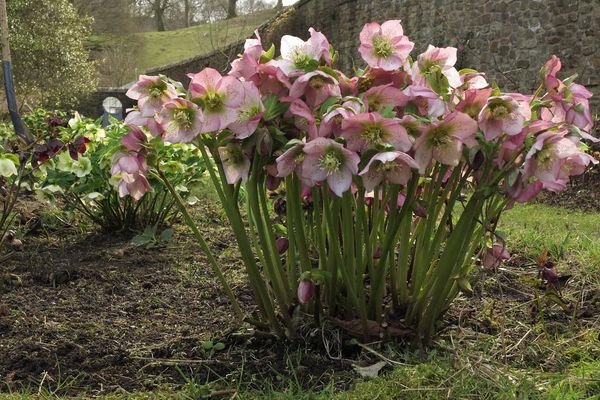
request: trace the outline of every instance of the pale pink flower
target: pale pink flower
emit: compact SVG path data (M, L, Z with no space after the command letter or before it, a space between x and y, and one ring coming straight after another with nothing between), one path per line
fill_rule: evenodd
M277 177L285 177L290 175L295 172L297 175L301 175L301 170L305 155L303 149L305 144L301 143L297 143L291 147L276 159L277 167Z
M562 83L556 76L561 68L561 59L554 55L547 61L541 69L542 75L546 89L549 93L554 94Z
M357 101L349 100L340 105L337 105L324 115L319 126L319 136L324 137L330 136L331 134L340 135L342 131L342 123L343 121L360 112L361 105Z
M569 87L568 91L569 95L569 101L565 103L566 114L565 119L567 123L574 125L585 131L590 131L593 125L593 122L589 104L589 98L592 97L592 93L583 86L578 84L573 83Z
M521 151L525 140L529 136L534 136L542 132L555 127L556 125L549 121L538 120L531 123L518 134L516 135L507 137L502 143L497 155L495 162L496 166L501 166L506 162L513 160L516 155Z
M147 192L151 191L151 187L145 175L148 173L148 167L144 158L139 155L130 155L120 153L115 156L113 165L111 169L111 175L118 180L117 186L120 198L129 195L136 200L140 200Z
M191 81L189 87L190 93L193 99L201 102L203 107L204 122L202 133L213 132L224 129L230 124L236 121L238 116L237 109L241 104L244 98L244 88L241 82L236 78L232 76L223 76L216 70L211 68L207 68L196 74L189 74Z
M317 182L327 181L330 189L339 197L350 188L352 181L352 177L357 174L360 160L359 156L333 140L324 138L317 138L305 144L304 149L305 156L301 172L303 181L310 186Z
M403 35L403 30L399 20L389 20L380 25L374 22L368 23L364 26L360 34L360 46L358 51L370 67L391 71L401 68L405 63L409 54L415 45L407 37Z
M456 105L455 110L463 112L475 119L477 119L481 111L486 104L492 92L491 87L486 89L469 89L465 91L463 95L463 99Z
M157 120L161 125L164 130L162 137L164 141L173 143L184 142L191 142L197 135L201 133L203 126L203 116L202 112L197 105L190 101L183 99L174 99L164 105L163 109L157 117Z
M178 97L178 93L174 86L169 83L161 76L154 76L140 75L138 81L127 91L126 96L134 100L138 100L138 106L139 110L144 117L151 117L161 109L163 104Z
M356 114L342 121L342 130L340 135L346 139L348 149L358 152L362 151L368 148L373 148L381 144L391 144L396 150L405 151L410 150L412 144L404 127L397 118L384 118L378 112Z
M515 182L511 186L507 188L507 195L512 202L526 203L536 197L543 188L542 182L538 181L530 182L530 179L525 178L520 172ZM506 180L505 185L509 184Z
M144 149L147 142L146 135L138 127L133 125L129 125L130 132L125 135L121 141L121 143L129 152L140 153Z
M402 152L396 151L377 153L359 174L362 177L364 186L367 191L371 191L384 180L393 184L406 185L410 179L412 173L412 169L418 169L418 166L413 158Z
M428 126L424 127L424 131L415 142L415 159L420 168L421 173L425 172L432 159L449 166L457 166L461 160L463 145L464 144L470 147L476 145L475 136L477 129L477 123L466 114L456 111L446 116L442 121L432 123Z
M410 85L402 91L408 98L408 102L417 107L418 115L425 116L439 117L445 114L447 110L447 105L438 93L435 92L429 88L424 86Z
M338 70L334 71L338 74L338 81L342 97L343 96L358 96L358 86L359 78L355 76L351 78L347 76L342 72Z
M468 72L461 75L460 74L461 82L460 88L463 90L483 89L489 86L488 82L485 78L485 74L478 72Z
M295 98L299 98L304 97L308 106L313 107L317 107L330 97L341 98L341 92L337 80L324 72L318 70L304 74L297 78L290 89L289 96Z
M576 143L566 136L566 131L558 132L548 131L538 135L533 145L526 156L525 161L524 169L528 177L535 177L538 181L542 183L544 188L554 192L562 190L566 187L570 176L583 173L590 163L598 163L595 159L589 155L579 150Z
M413 64L412 77L415 84L422 86L431 86L436 92L439 89L448 87L453 88L459 88L463 83L459 74L454 66L457 60L457 49L453 47L440 48L429 45L426 51L418 56L417 62ZM447 81L447 85L440 81L444 79Z
M478 117L479 125L487 140L493 140L499 137L503 133L511 136L519 134L522 130L528 117L531 113L529 108L522 102L517 101L513 96L504 95L498 96L490 97L484 107L480 112Z
M302 100L295 98L281 98L282 101L291 101L287 114L293 118L294 124L300 132L306 132L309 139L313 139L319 136L319 133L316 118L311 109Z
M369 111L381 111L389 106L395 107L407 105L408 97L399 89L390 84L376 86L369 89L365 92L363 98Z
M306 69L313 65L316 67L322 59L328 64L331 62L329 54L329 44L324 35L311 28L309 30L311 37L306 41L294 36L288 35L284 35L281 40L280 53L281 51L281 59L276 63L286 75L292 77L302 75Z
M240 181L245 182L247 181L251 164L250 160L242 148L237 144L231 143L226 146L219 147L218 152L222 163L226 178L228 184L234 184Z
M500 266L500 265L504 260L508 260L510 258L510 254L506 248L504 244L495 243L491 248L486 248L483 253L482 259L482 264L485 268L490 269L494 269Z
M243 139L248 137L255 132L264 114L265 110L259 91L255 84L250 81L242 82L244 93L244 97L242 102L237 111L237 118L235 122L231 123L228 127L235 135L236 139Z
M160 124L156 120L156 114L149 117L144 117L139 110L134 109L128 113L124 121L126 124L139 127L146 127L150 133L154 137L158 137L163 135L164 130Z

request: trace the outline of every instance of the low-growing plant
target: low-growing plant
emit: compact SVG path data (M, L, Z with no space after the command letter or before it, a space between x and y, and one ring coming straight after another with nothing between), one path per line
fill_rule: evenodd
M137 191L134 196L124 198L119 196L118 182L111 179L111 170L128 167L125 163L132 160L124 159L121 151L121 139L132 129L125 124L112 118L110 125L104 128L96 121L76 115L60 128L61 136L84 137L88 149L85 155L76 159L65 153L45 166L46 177L37 189L40 196L48 198L61 197L70 208L77 210L107 231L132 230L142 230L148 227L158 227L166 225L178 214L172 196L159 181L151 177L142 191ZM161 168L175 186L178 193L190 203L196 202L195 190L201 183L201 177L205 170L198 151L190 146L182 143L164 147L160 161ZM151 183L154 190L146 193ZM120 160L113 168L113 160Z
M503 237L495 230L502 211L516 202L528 202L542 190L559 191L566 187L570 176L583 173L589 164L598 162L585 152L592 123L588 101L591 93L572 78L558 79L561 61L553 56L541 70L541 83L535 94L504 93L476 70L455 68L457 49L430 47L414 60L409 55L415 45L404 35L399 21L366 24L361 33L359 52L368 66L351 78L333 68L336 56L324 35L311 28L308 41L290 36L282 37L280 58L274 59L274 46L265 52L259 38L249 39L226 77L210 67L192 75L188 90L162 76L142 76L127 94L139 103L126 119L153 138L132 131L123 140L129 159L136 161L116 169L122 196L148 190L147 177L158 175L176 199L186 222L195 234L240 318L244 315L216 260L159 161L166 143L190 143L200 151L238 243L258 308L252 320L282 336L295 337L303 315L312 314L317 324L325 315L352 334L383 337L411 334L418 343L430 343L439 320L460 292L469 292L473 268L493 268L509 256ZM247 201L238 198L243 186Z

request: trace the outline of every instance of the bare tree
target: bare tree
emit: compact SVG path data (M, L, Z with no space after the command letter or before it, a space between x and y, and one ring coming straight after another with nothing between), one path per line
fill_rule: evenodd
M283 7L283 0L278 0L275 8L279 10L281 10Z
M227 19L235 18L237 16L236 7L237 0L228 0L227 17Z

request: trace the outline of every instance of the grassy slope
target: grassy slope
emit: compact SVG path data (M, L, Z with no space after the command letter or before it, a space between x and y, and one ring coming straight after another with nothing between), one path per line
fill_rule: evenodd
M162 32L147 32L131 34L123 37L100 35L91 36L87 40L88 47L96 50L112 46L118 43L127 43L132 44L131 51L135 52L134 56L136 65L132 68L136 75L152 68L167 65L210 52L247 37L259 26L267 21L277 13L273 8L248 15L244 15L230 20L223 20L210 24L204 24L177 30Z
M598 342L598 329L570 332L556 336L536 338L536 342L527 344L525 352L536 352L532 348L540 349L549 348L556 352L551 355L558 357L555 371L543 371L534 364L505 363L491 355L498 347L499 335L472 339L456 338L457 343L438 343L448 351L430 352L427 362L421 362L414 353L400 349L392 358L401 360L404 364L379 378L365 381L358 380L354 388L348 392L334 393L332 389L316 393L300 390L293 381L289 381L289 389L285 391L276 391L267 387L260 393L244 393L236 398L245 399L333 399L344 400L470 398L493 399L600 399L600 346ZM569 266L576 262L583 267L575 279L585 279L593 282L596 291L600 291L600 214L591 214L534 204L517 206L504 214L500 229L506 232L512 250L532 258L545 248L551 249L557 256L558 269L565 274ZM131 395L117 395L101 397L105 400L178 399L194 398L203 386L191 383L182 392L142 393ZM31 395L0 395L0 400L26 400L37 398ZM49 397L56 398L49 393L44 394Z

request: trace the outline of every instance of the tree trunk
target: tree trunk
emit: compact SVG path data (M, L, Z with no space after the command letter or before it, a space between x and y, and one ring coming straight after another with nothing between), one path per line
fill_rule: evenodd
M236 6L237 0L228 0L228 6L227 15L227 19L229 19L233 18L237 16L236 10Z
M191 0L184 0L184 9L185 27L190 27L191 25Z
M283 0L278 0L275 8L278 10L281 10L283 7Z
M155 20L157 31L161 32L165 31L165 27L164 18L165 8L163 5L161 0L157 0L154 4L154 12Z

